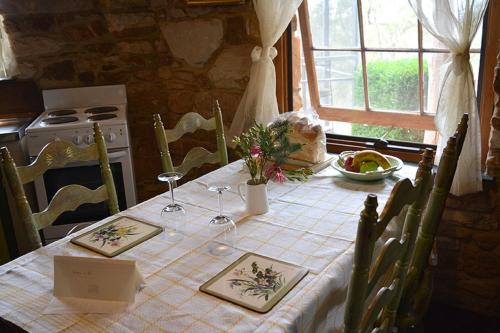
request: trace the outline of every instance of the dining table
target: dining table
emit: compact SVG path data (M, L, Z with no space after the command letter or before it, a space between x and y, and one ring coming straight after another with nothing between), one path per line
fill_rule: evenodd
M238 160L174 189L175 200L183 206L186 212L180 228L184 236L180 241L170 242L160 234L141 243L118 255L114 259L134 260L145 279L145 287L137 293L134 303L126 310L114 313L71 313L47 314L45 310L53 298L54 256L72 256L104 258L99 254L70 242L70 239L118 217L112 216L82 230L0 266L0 318L30 332L308 332L336 332L342 329L347 290L352 268L354 246L359 218L367 193L377 194L380 212L396 181L405 177L413 179L416 171L416 165L407 165L387 178L370 182L351 180L329 167L313 175L305 182L268 183L269 212L261 215L248 215L245 210L245 204L238 192L238 185L250 178L242 160ZM309 270L308 274L267 313L258 313L200 291L199 287L247 252L251 252L297 265ZM227 185L231 187L223 196L224 213L235 221L237 230L232 252L225 256L212 255L207 246L213 239L223 242L222 235L214 236L208 226L210 219L218 214L219 207L217 193L206 190L212 185ZM160 225L165 223L160 213L170 199L169 193L165 192L117 214ZM402 222L400 218L394 220L384 235L385 239L400 231Z

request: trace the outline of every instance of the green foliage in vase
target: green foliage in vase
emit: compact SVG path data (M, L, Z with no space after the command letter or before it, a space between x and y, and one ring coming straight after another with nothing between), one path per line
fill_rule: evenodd
M267 183L269 179L282 183L286 179L304 181L313 172L309 169L302 169L291 171L282 170L280 166L283 165L290 154L302 149L302 144L290 143L287 134L289 130L289 122L285 120L279 120L267 127L260 124L256 124L250 129L234 139L233 141L237 147L237 151L245 162L250 173L251 179L247 184L254 185L263 184Z

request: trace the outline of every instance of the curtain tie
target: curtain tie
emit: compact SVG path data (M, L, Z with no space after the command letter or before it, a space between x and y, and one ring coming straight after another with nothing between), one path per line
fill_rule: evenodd
M459 61L468 63L470 59L470 53L468 47L467 49L460 53L455 53L454 56L459 59Z
M253 62L257 62L266 57L271 59L272 60L276 57L278 53L275 47L265 47L255 46L253 50L252 49L251 57Z

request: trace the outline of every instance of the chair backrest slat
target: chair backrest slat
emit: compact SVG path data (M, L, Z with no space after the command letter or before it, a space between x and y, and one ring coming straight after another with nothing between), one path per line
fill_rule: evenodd
M429 196L429 201L425 210L423 213L421 225L416 238L414 253L408 271L408 277L405 283L402 293L402 297L398 314L398 325L407 327L416 324L421 318L425 309L413 303L416 298L422 299L429 298L431 293L431 287L423 282L425 273L429 268L429 257L431 253L441 218L445 208L448 195L451 188L458 161L467 132L468 114L464 114L454 136L450 137L440 159L432 189ZM417 293L427 294L422 296L417 296Z
M193 133L200 129L210 131L216 130L216 125L215 118L205 119L200 114L193 112L189 112L183 116L173 129L165 130L165 134L167 139L170 143L174 142L181 138L184 135L188 133Z
M387 287L382 287L378 292L369 306L367 310L367 315L363 319L361 326L361 332L367 332L371 331L383 308L389 305L389 304L395 295L397 291L397 286L399 283L398 279L392 281L391 285Z
M401 181L396 183L388 200L380 216L380 220L377 224L377 228L376 237L379 238L385 230L390 221L395 217L399 215L401 211L406 205L410 204L415 201L419 192L415 187L412 182L412 181L407 178Z
M21 182L24 184L34 181L38 177L50 169L63 167L69 163L77 161L86 161L97 160L99 155L98 154L97 144L93 144L86 148L80 148L68 142L56 140L44 147L37 157L34 162L27 166L19 166L17 169Z
M42 229L52 224L57 218L61 214L66 211L73 211L81 205L85 203L98 203L108 199L107 187L104 184L95 190L92 190L86 187L79 185L67 185L58 190L45 210L41 212L33 214L35 224L38 230Z
M70 143L62 141L54 141L45 146L35 161L29 166L16 167L15 163L6 147L1 147L2 162L7 182L14 198L19 217L25 228L30 244L33 248L41 247L42 243L38 231L52 224L60 214L66 211L72 211L84 203L96 203L106 201L111 214L115 214L119 212L118 200L103 135L98 124L94 122L94 131L95 143L85 148L80 148ZM94 191L79 185L70 185L60 188L44 211L37 213L33 213L25 194L23 185L42 175L49 169L60 168L71 162L90 161L99 160L103 185Z
M359 221L355 247L353 269L349 285L344 322L344 333L365 333L374 331L375 319L380 319L378 327L381 333L387 331L384 327L392 327L395 320L403 283L406 278L406 269L411 257L410 253L413 247L419 224L422 210L426 203L427 195L431 182L432 176L431 172L432 168L433 151L426 148L419 166L414 184L408 179L404 179L396 183L384 208L380 220L377 211L377 197L372 194L368 195ZM380 238L385 230L390 219L401 214L404 207L410 205L404 221L403 232L400 239L393 237L385 242L377 259L373 261L373 256L376 241ZM379 283L383 283L374 299L369 299L372 292ZM381 280L388 268L393 268L389 273L390 278Z
M213 164L219 164L223 166L228 164L228 158L223 126L222 115L218 102L215 100L213 108L214 118L206 119L197 113L191 112L183 116L173 129L166 130L159 114L154 114L154 127L158 150L159 150L163 169L164 172L171 172L176 171L184 174L188 173L191 169L199 167L206 163ZM172 158L169 149L169 144L180 139L185 133L193 133L199 129L210 131L216 130L217 151L212 153L204 148L198 147L192 148L186 155L182 163L177 166L173 166Z
M216 152L212 153L204 148L200 147L194 147L187 153L182 163L178 166L174 167L174 170L183 174L187 173L187 172L193 168L197 168L202 166L203 164L208 163L214 164L219 163L220 159L220 155Z
M402 244L395 238L391 238L384 245L381 252L372 268L369 276L369 280L367 292L368 296L372 292L374 287L376 286L382 276L387 273L390 268L393 268L394 263L401 258L401 254L404 249Z

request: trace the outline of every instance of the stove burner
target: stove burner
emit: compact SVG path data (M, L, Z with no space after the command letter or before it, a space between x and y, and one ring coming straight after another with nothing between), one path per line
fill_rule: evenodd
M89 122L90 121L94 121L105 120L115 118L118 116L114 114L96 114L98 115L93 115L88 117Z
M60 117L54 117L43 119L42 122L47 125L60 124L74 122L78 121L78 118L73 116L64 116Z
M111 112L114 112L118 110L118 108L113 106L105 106L101 107L96 107L90 108L85 110L85 113L89 113L95 115L95 114L99 114Z
M60 109L62 110L57 110L49 112L48 115L51 117L67 116L68 115L75 114L76 112L76 110L70 109Z

